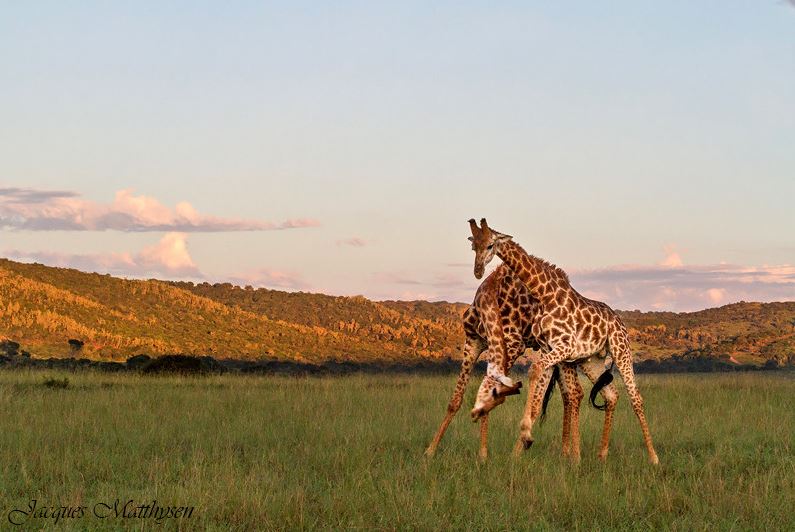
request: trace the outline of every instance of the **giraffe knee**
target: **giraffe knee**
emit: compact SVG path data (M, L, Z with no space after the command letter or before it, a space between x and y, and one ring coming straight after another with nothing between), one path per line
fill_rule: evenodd
M604 395L605 404L608 409L612 409L616 406L618 399L618 392L609 388L605 388L601 391Z
M635 396L631 398L632 405L635 410L638 411L642 411L643 407L643 400L641 396L639 395L635 395Z
M578 387L573 390L570 394L571 400L575 406L579 406L581 402L584 397L584 391Z
M459 397L455 399L451 400L447 408L448 413L453 414L454 414L460 409L462 402L462 401Z

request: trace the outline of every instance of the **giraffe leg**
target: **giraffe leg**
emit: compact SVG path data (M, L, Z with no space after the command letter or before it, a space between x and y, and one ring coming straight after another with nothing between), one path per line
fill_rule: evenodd
M528 397L520 427L520 435L514 448L514 455L519 455L523 449L528 450L533 442L532 427L540 413L544 392L552 375L553 365L567 359L570 348L564 344L540 356L536 356L530 369L528 379Z
M581 403L584 393L577 374L576 366L569 364L560 364L561 372L561 380L569 395L570 411L569 417L570 433L570 458L575 463L579 463L580 459L580 446L579 415Z
M611 335L610 346L613 356L616 357L616 362L634 411L639 421L648 453L650 462L655 465L659 463L658 457L654 449L650 432L643 408L643 400L635 382L631 351L626 336L626 332Z
M563 416L562 439L562 448L561 452L563 456L569 456L571 449L571 408L572 410L571 396L562 379L560 381L560 388L563 404Z
M453 418L460 408L462 403L465 390L469 380L474 365L483 350L483 346L482 342L478 337L468 335L466 341L464 348L464 358L463 358L460 371L453 394L447 408L447 412L443 420L432 441L425 452L425 456L433 456L448 426Z
M618 393L614 384L610 383L600 391L604 399L605 407L605 416L598 457L600 461L605 462L608 455L609 442L612 423L618 399ZM604 370L604 364L602 359L595 358L580 365L580 367L591 382L595 383Z
M480 445L478 457L480 462L485 462L488 457L488 415L486 415L481 418L480 423Z
M508 396L520 394L521 380L511 387L507 387L488 374L481 383L471 414L472 420L476 421L504 402ZM505 374L511 368L515 359L522 355L524 351L524 343L521 336L507 325L505 331L505 343L506 363ZM490 366L497 354L489 347L487 354Z
M482 316L481 321L486 331L486 338L489 352L487 370L487 375L503 386L510 388L514 387L513 382L506 374L510 358L506 342L506 324L503 318L503 310L496 299L483 299L482 304Z

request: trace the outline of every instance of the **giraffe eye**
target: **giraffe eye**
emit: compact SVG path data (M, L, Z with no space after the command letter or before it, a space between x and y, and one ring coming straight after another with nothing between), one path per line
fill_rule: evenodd
M487 249L489 250L493 249L494 245L492 244L488 246Z

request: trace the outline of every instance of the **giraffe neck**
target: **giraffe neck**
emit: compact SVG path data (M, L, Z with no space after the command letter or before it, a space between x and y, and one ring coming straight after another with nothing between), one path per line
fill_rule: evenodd
M529 254L518 244L509 239L497 247L496 254L503 262L526 286L531 295L541 301L554 297L556 291L561 288L561 280L565 280L564 286L568 286L568 281L563 273L554 266L539 258Z

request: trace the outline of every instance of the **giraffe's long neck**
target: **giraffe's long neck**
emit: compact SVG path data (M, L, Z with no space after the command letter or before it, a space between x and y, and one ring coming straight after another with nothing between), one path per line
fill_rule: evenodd
M518 244L509 239L507 242L500 243L496 250L497 255L527 287L532 296L541 301L554 296L557 285L550 270L550 265L540 259L529 254Z

